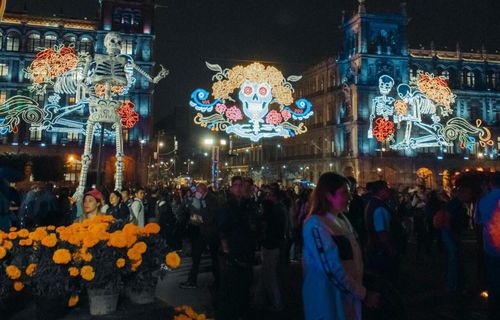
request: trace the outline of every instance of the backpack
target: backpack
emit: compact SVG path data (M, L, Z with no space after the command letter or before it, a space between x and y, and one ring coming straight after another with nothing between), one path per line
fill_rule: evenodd
M444 208L442 208L435 213L433 217L433 225L435 229L439 230L447 228L450 226L450 215L448 211Z

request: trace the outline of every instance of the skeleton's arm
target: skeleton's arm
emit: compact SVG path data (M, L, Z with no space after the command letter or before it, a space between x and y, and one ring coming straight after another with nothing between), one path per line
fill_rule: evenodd
M135 70L145 77L148 81L156 84L157 83L162 79L166 77L169 73L169 70L165 69L162 65L160 65L161 69L159 73L153 78L145 71L140 67L132 60L130 63Z

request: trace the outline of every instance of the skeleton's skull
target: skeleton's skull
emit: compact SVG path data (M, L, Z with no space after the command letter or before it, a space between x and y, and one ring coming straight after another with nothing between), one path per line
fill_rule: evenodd
M243 104L243 110L246 116L253 120L262 119L268 112L268 107L272 99L272 91L271 86L267 83L262 83L252 82L247 80L240 86L239 97L240 100Z
M394 85L394 81L391 77L386 75L382 75L379 79L379 87L380 93L384 95L388 95Z
M118 33L114 32L111 32L107 33L104 39L104 45L106 48L108 54L113 55L117 55L121 53L122 43L122 39L120 35Z

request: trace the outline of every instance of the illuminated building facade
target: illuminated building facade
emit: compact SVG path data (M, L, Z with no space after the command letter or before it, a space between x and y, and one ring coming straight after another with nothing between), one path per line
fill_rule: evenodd
M131 56L140 68L149 73L153 67L152 54L154 39L152 32L153 1L141 1L103 0L98 2L98 18L65 18L62 14L49 17L42 17L24 12L9 11L9 3L3 19L0 23L0 104L4 103L8 98L17 95L30 96L41 106L45 105L52 91L42 95L29 91L30 80L25 71L40 50L62 44L67 45L74 44L76 52L86 52L91 55L104 53L104 36L110 31L119 32L123 40L121 53ZM137 80L126 95L119 96L122 101L132 101L141 119L132 129L124 129L125 168L124 179L129 182L144 182L144 174L140 168L146 167L139 162L147 158L145 147L151 136L152 124L151 120L153 87L143 76L133 74ZM84 135L82 130L62 130L54 132L32 130L25 124L20 123L18 132L6 133L1 136L0 152L58 154L76 163L83 151ZM107 184L112 184L114 135L105 135L104 144L103 168ZM65 116L69 122L85 123L89 115L89 108L84 108ZM68 183L78 182L78 163L67 165L72 168L71 174L67 174ZM61 95L60 106L75 105L76 95ZM97 156L95 152L93 164L96 164ZM99 143L97 136L94 143Z
M298 96L307 98L315 107L315 115L305 122L309 130L306 134L289 139L245 146L235 151L238 155L229 166L233 168L233 173L248 172L262 182L268 182L276 179L289 182L296 177L316 182L321 173L331 170L347 175L355 176L361 183L382 178L394 185L400 184L413 185L418 177L430 187L442 186L443 177L455 170L500 170L499 154L500 148L500 54L490 54L483 49L478 52L464 52L458 47L453 51L439 51L432 44L430 49L409 49L406 32L408 21L404 5L399 13L367 13L362 0L357 12L351 17L344 17L342 22L343 34L343 48L338 57L325 60L302 72L303 78L296 88ZM374 99L379 95L379 80L382 75L390 76L396 84L392 90L393 96L398 83L408 83L415 79L418 70L445 76L455 97L453 116L463 118L473 125L480 118L483 126L489 128L493 144L484 146L476 144L469 149L462 149L459 145L396 150L391 149L388 141L380 142L367 136L370 125L370 112ZM403 134L400 129L396 134L399 139Z

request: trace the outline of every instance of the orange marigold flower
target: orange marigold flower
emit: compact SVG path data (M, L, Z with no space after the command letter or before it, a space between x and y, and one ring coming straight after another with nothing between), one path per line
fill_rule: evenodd
M0 259L2 259L6 256L7 252L7 250L3 247L0 246Z
M132 248L127 251L127 255L130 260L137 261L142 259L141 253L137 250L133 248Z
M127 237L127 246L130 247L137 241L137 237L136 235L128 234Z
M20 291L24 288L24 284L22 282L16 281L13 286L15 291L19 292Z
M139 242L135 243L133 247L131 248L136 250L141 254L145 253L147 249L147 245L146 243L141 241L142 242Z
M48 234L44 228L38 227L35 231L31 232L29 236L29 238L33 240L34 241L40 241L46 237L47 237Z
M57 239L55 235L56 234L50 234L42 239L41 244L47 247L54 247L57 243Z
M12 240L16 239L18 235L17 234L16 232L10 232L8 235L8 239Z
M83 261L88 262L92 261L93 256L92 255L92 254L88 252L86 248L82 248L81 250L80 248L80 256Z
M47 225L47 230L52 231L56 230L56 227L53 225L49 225L48 227Z
M73 295L69 298L68 302L68 306L70 307L74 307L77 303L78 305L79 300L79 296L77 295Z
M68 270L68 271L70 275L70 276L74 277L78 276L80 272L78 268L74 267L70 267Z
M70 235L67 241L71 244L76 246L80 246L81 242L81 238L79 234L73 234L71 235Z
M143 229L143 232L149 234L157 234L160 230L160 226L156 223L149 223L145 225Z
M5 271L6 273L10 279L15 280L21 277L21 272L19 268L13 265L10 265L6 267Z
M5 233L5 232L0 230L0 239L6 239L7 237L7 233Z
M89 233L88 235L83 238L83 247L90 248L94 247L99 241L99 240L93 233Z
M25 246L26 244L26 243L25 239L21 239L20 241L19 239L19 245L21 246Z
M142 259L138 259L140 260L134 261L131 265L131 269L132 271L136 271L138 267L142 264Z
M28 238L29 239L26 239L24 240L25 246L31 246L33 244L33 240Z
M59 249L55 251L53 255L53 261L57 264L66 264L70 262L71 260L71 254L69 250L65 249Z
M117 268L121 268L120 269L124 267L125 265L125 259L123 258L119 258L118 260L117 258L116 264Z
M10 227L9 231L11 232L15 232L17 229L17 227Z
M178 254L174 251L167 253L165 260L167 266L172 269L178 268L180 266L181 260Z
M126 247L128 243L127 241L127 237L125 233L120 231L116 231L111 234L108 242L108 246L110 246L118 248L122 248Z
M138 235L136 234L140 233L140 227L134 224L128 223L123 228L123 232L124 232L130 235Z
M29 231L26 229L22 229L18 231L17 234L19 237L23 238L27 238L29 235Z
M81 268L80 273L81 276L84 280L89 281L93 280L95 276L95 273L93 267L88 265L86 265Z
M25 271L25 272L28 276L32 276L34 272L36 269L37 265L34 263L30 263L32 264L29 264Z
M11 241L7 240L5 240L3 244L3 247L8 250L12 249L13 245L13 243Z

